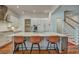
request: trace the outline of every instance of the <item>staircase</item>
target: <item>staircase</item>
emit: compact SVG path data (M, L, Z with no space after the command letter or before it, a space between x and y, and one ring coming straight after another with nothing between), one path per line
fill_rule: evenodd
M69 40L68 41L76 45L79 45L79 22L74 19L73 20L73 16L72 18L68 16L65 15L64 24L64 34L66 34L67 35Z
M71 28L73 27L71 27L66 23L64 23L65 28L64 29L64 34L66 34L67 35L69 40L68 41L74 44L75 44L75 39L74 41L75 37L75 34L74 36L75 31L76 30Z

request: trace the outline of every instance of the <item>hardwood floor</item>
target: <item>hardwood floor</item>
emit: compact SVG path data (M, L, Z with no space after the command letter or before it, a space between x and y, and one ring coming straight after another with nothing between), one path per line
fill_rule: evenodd
M0 48L0 54L9 54L13 52L13 50L12 52L13 46L12 41L7 44L1 47Z
M74 50L68 50L68 53L65 53L65 51L62 51L60 54L79 54L79 50L78 49L74 49ZM39 52L38 50L33 50L31 54L49 54L47 50L41 50L40 53ZM22 52L22 51L16 51L15 54L30 54L30 50L29 51L24 51ZM58 54L55 50L50 50L50 54ZM24 53L23 53L24 52Z
M66 53L66 51L62 51L60 54L79 54L79 46L76 46L72 48L68 48L68 52ZM45 54L49 54L47 50L41 50L40 53L39 52L38 50L34 50L33 49L32 54ZM30 50L26 51L28 50L24 51L23 50L24 53L21 52L23 51L16 51L15 54L26 54L30 54ZM58 54L56 51L57 50L50 50L50 54Z
M72 46L71 44L71 48L69 45L68 50L68 52L66 53L66 51L63 51L59 54L75 54L79 54L79 46ZM8 54L11 49L12 51L12 46L11 48L12 44L8 44L7 46L6 44L6 47L2 49L0 49L1 52L2 50L2 54ZM41 50L40 53L39 52L38 50L34 50L33 49L32 54L45 54L49 54L47 50ZM30 54L30 50L26 51L28 50L24 50L23 53L20 49L20 51L16 51L15 54ZM57 50L50 50L50 54L58 54L56 51Z
M49 54L47 50L41 50L40 53L39 52L39 50L33 50L31 54L45 54ZM30 50L29 51L23 51L23 52L21 51L17 51L16 54L22 54L24 52L24 54L30 54ZM52 53L50 54L54 54L58 53L54 50L49 51Z
M79 54L79 46L77 46L73 48L68 48L68 52L67 53L64 51L61 52L60 54ZM40 53L39 52L38 50L34 50L32 51L32 54L49 54L47 50L41 50ZM27 50L25 50L22 52L21 50L20 51L16 51L15 54L30 54L30 50L27 51ZM56 50L50 50L50 54L59 54L56 52ZM3 52L4 55L4 52L6 52L6 50L8 50L8 47L6 47L6 50ZM8 51L7 52L8 52Z

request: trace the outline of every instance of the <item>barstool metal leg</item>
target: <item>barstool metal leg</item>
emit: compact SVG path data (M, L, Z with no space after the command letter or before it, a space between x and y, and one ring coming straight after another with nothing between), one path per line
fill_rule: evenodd
M39 54L40 52L40 45L38 44Z
M25 41L24 44L25 48L27 51L27 47Z
M18 48L17 46L17 50L19 50L19 44L17 44Z
M33 46L33 45L32 43L30 54L31 54Z
M48 50L49 46L50 43L48 42L47 46L47 50Z
M15 52L16 48L16 44L14 44L14 48L13 55Z
M17 51L19 50L19 44L15 44L13 54Z
M50 42L48 42L47 46L47 50L49 54L50 53L49 48L48 50Z
M56 47L54 43L54 50L56 50Z
M24 53L23 48L23 44L21 44L22 46L22 53Z
M59 52L58 45L56 43L56 48L58 54Z

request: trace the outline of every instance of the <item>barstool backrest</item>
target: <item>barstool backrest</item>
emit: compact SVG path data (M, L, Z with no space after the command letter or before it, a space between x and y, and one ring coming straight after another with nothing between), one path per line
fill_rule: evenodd
M19 44L20 42L20 44L24 42L24 37L22 36L14 36L14 43L15 43Z
M40 43L41 39L41 37L39 36L31 36L30 39L31 43Z
M56 43L59 41L59 36L49 36L48 39L49 42Z

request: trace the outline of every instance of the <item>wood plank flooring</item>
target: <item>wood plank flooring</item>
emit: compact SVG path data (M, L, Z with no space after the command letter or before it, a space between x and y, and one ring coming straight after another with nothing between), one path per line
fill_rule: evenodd
M75 50L68 50L68 53L65 53L65 51L62 51L60 54L79 54L79 50L77 49L73 49ZM39 52L38 50L33 50L31 54L44 54L49 54L47 50L41 50L40 53ZM30 54L30 50L28 51L22 51L24 52L20 51L16 51L15 55L16 54ZM55 50L50 50L50 54L58 54Z
M68 52L66 53L66 51L63 51L60 54L79 54L79 46L75 46L75 47L68 47ZM38 50L34 50L32 51L32 54L49 54L47 50L41 50L40 53L39 52ZM24 50L23 52L21 50L20 51L16 51L15 54L30 54L30 50L27 51L27 50ZM2 51L3 54L6 54L4 52L8 52L9 53L8 50L10 51L11 50L12 50L12 47L5 47L5 50L3 50L3 51L1 50L0 51ZM50 54L58 54L56 51L56 50L50 50ZM9 50L9 49L11 49Z
M49 54L47 50L41 50L40 53L39 53L39 50L33 50L31 54ZM16 54L30 54L30 50L29 51L23 51L23 52L22 51L17 51ZM55 50L51 50L50 52L51 52L51 54L56 54L57 53ZM24 53L23 53L24 52Z
M76 46L72 48L68 48L68 52L66 53L66 51L62 51L60 54L79 54L79 46ZM39 52L38 50L34 50L33 49L32 54L45 54L49 54L47 50L41 50L40 53ZM23 51L16 51L15 54L26 54L30 54L30 50L26 51L28 50L24 51L23 50L24 53L21 52ZM57 50L50 50L50 54L58 54L56 51Z

